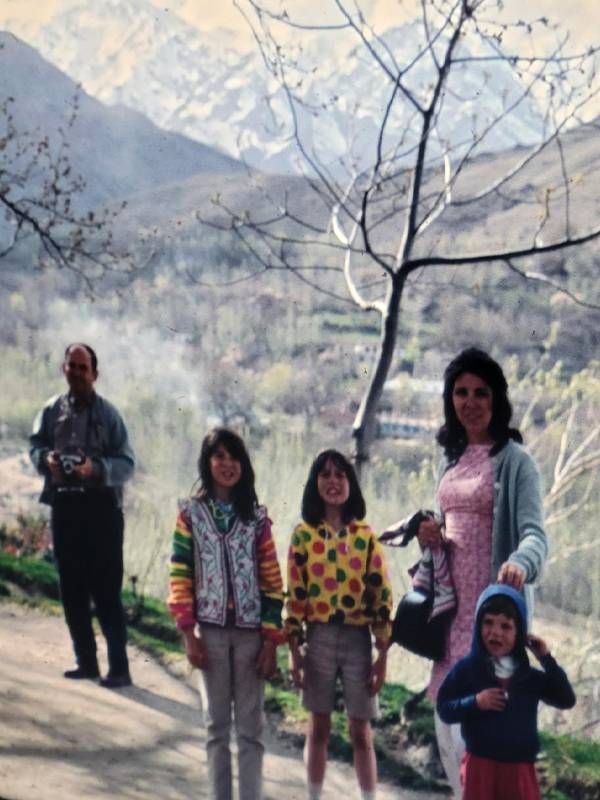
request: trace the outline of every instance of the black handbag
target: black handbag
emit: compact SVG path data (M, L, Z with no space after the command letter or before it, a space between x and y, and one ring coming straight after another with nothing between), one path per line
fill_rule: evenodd
M443 612L429 621L434 596L413 590L405 594L400 601L393 620L391 640L413 653L431 660L438 661L444 658L446 647L446 638L449 621L454 614L454 610Z
M393 620L391 641L418 655L434 661L443 660L445 652L448 624L455 612L454 608L441 612L431 620L429 619L433 605L433 586L428 592L413 590L406 593L400 600ZM434 516L434 511L420 510L386 530L379 538L386 545L405 547L417 534L421 522Z

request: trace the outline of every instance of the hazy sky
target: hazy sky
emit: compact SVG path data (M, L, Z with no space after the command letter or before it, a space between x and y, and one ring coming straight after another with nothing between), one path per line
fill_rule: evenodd
M526 5L528 17L544 14L550 18L561 22L570 29L573 39L585 46L600 38L600 14L598 0L526 0L505 0L506 13L513 17L518 16ZM204 30L210 30L220 26L236 30L243 35L247 34L245 23L231 1L225 0L220 3L210 0L150 0L161 9L169 8L189 22ZM16 18L21 23L39 24L62 6L70 5L73 0L0 0L0 25L7 19ZM361 6L377 27L407 18L416 0L363 0ZM290 12L298 8L313 21L326 18L323 8L328 6L326 0L287 0L286 5ZM93 0L88 1L93 7Z
M544 15L567 24L575 38L589 38L590 33L600 35L590 23L594 18L600 23L600 14L598 0L572 0L568 3L563 0L529 0L525 3L521 0L505 0L506 13L512 16L523 12L523 8L527 7L527 16ZM210 0L183 0L181 13L190 21L194 21L201 27L208 25L220 25L228 27L240 26L239 13L226 2L220 7L215 7ZM360 5L367 13L371 14L376 26L382 23L409 17L411 7L415 5L409 0L365 0ZM302 8L310 19L314 20L323 15L323 8L326 4L325 0L289 0L285 4L290 13L294 7Z

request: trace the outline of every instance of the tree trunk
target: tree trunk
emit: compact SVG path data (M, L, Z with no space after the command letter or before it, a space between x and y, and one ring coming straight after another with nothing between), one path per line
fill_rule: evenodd
M354 455L357 474L361 476L363 466L369 459L370 448L376 434L376 412L390 368L396 342L401 300L405 279L404 275L395 273L391 280L390 287L386 301L385 311L382 316L380 345L371 379L361 401L353 426L353 437L355 441Z

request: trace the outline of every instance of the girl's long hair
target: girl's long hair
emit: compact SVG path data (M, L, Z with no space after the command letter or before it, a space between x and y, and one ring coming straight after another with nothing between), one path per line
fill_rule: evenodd
M236 512L244 522L250 522L254 516L258 501L255 489L255 474L247 450L241 437L229 429L220 427L213 429L204 437L198 461L198 469L200 486L196 496L200 499L205 500L214 496L214 483L210 468L210 458L219 446L223 446L232 458L240 462L241 468L241 474L240 479L231 490L231 500Z
M348 459L338 451L333 449L329 449L321 452L312 463L303 493L302 504L302 519L314 527L323 521L325 513L325 503L318 492L318 477L327 462L331 460L333 464L344 472L349 482L349 497L342 509L342 521L347 524L354 520L360 520L364 518L366 513L366 506L354 468Z
M509 426L512 415L512 407L508 397L508 385L501 366L483 350L472 347L463 351L449 363L444 373L443 403L445 420L437 434L437 441L443 447L448 460L453 463L461 456L467 445L466 431L457 418L453 402L454 385L458 377L466 373L474 374L488 385L492 394L492 415L488 430L494 444L490 451L491 456L499 452L510 438L522 444L523 439L521 433L516 429Z

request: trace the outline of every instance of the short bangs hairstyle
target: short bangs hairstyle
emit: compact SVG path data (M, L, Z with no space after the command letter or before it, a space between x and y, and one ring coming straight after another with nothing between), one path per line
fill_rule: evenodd
M345 473L349 484L349 495L348 499L342 508L342 522L347 524L354 520L360 520L364 518L366 513L366 506L353 465L343 454L334 449L328 449L320 453L312 463L302 497L302 519L314 527L323 521L325 513L325 503L318 492L318 477L328 461L330 461Z
M514 621L516 627L517 635L515 645L515 650L525 648L526 636L523 626L523 621L515 602L509 597L502 594L494 595L484 602L479 610L477 618L478 632L478 636L481 637L481 628L484 616L487 614L497 615L501 614ZM482 643L480 638L480 645Z
M198 471L201 484L197 496L201 499L206 499L214 497L214 484L210 468L210 458L221 445L228 452L231 457L239 462L241 466L241 476L239 481L232 489L231 500L237 513L247 523L253 518L258 501L254 486L255 482L255 474L245 444L239 435L226 428L215 428L204 437L198 461Z
M518 430L509 426L512 415L512 407L508 397L508 385L501 366L483 350L473 347L464 350L448 364L444 373L443 403L445 420L436 437L438 442L442 446L449 461L456 461L464 451L467 445L467 437L464 428L457 418L453 401L453 391L456 380L465 373L476 375L488 385L492 394L492 416L488 430L495 445L491 448L491 455L497 453L511 439L522 442L522 436Z

